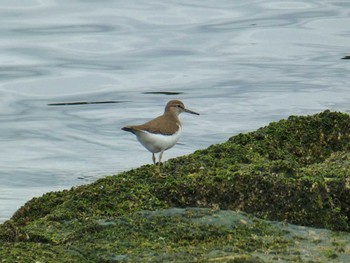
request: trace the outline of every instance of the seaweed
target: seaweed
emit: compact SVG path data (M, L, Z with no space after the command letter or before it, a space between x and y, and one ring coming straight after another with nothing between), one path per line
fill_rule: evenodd
M30 261L61 262L155 262L174 261L201 262L205 261L238 262L268 262L282 259L297 262L306 260L318 262L341 259L347 250L337 239L313 257L302 254L295 244L295 237L291 238L287 231L273 224L270 220L311 227L350 232L350 118L347 114L327 111L309 116L293 116L248 133L235 135L225 143L214 145L189 155L172 159L162 164L162 176L155 174L153 165L145 165L139 168L100 179L91 184L56 192L51 192L29 201L14 214L12 218L0 226L0 256L4 262L26 262ZM208 223L221 216L226 210L233 214L225 222L234 222L241 210L247 213L240 220L245 223L234 224Z

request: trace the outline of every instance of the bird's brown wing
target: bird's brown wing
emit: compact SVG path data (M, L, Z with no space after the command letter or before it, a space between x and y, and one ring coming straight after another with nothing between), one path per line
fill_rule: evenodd
M166 117L162 115L145 123L141 125L136 125L123 127L122 129L130 132L135 133L135 131L140 131L142 130L157 134L163 134L170 135L178 131L180 123L179 123L178 119L173 116L169 115Z

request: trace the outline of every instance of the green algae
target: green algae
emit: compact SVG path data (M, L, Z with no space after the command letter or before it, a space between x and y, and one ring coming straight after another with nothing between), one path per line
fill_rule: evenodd
M230 210L240 210L263 219L281 221L306 226L327 228L333 230L350 231L350 117L346 114L327 111L311 116L295 116L273 123L254 132L234 136L225 143L212 146L189 155L170 160L162 166L163 177L154 175L154 166L148 165L126 172L101 179L93 183L58 192L52 192L31 200L16 212L12 218L0 226L0 257L3 262L26 262L31 261L56 262L162 262L166 261L205 262L266 262L282 260L289 262L327 262L327 259L343 260L349 251L347 233L340 241L337 236L332 244L326 244L321 251L315 248L318 242L327 243L321 238L314 240L300 234L290 237L289 231L268 222L236 214L234 218L222 215ZM177 210L171 208L199 207L195 209ZM313 254L308 254L304 247L309 247ZM314 246L306 246L311 242Z
M347 262L350 258L350 235L346 233L336 233L329 230L312 228L258 219L245 213L226 210L216 210L205 208L170 208L152 211L144 210L116 218L90 219L86 221L67 239L56 245L43 242L2 242L0 253L3 262L139 262L285 262ZM67 227L71 222L65 222Z

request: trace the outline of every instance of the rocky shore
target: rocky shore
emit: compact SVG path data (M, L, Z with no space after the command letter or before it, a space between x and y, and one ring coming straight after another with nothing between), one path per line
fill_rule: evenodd
M15 213L11 219L0 225L0 262L7 262L307 262L350 262L350 116L343 113L326 111L312 116L293 116L249 133L233 136L225 143L214 145L189 155L167 161L162 167L162 176L155 174L154 166L146 165L136 169L104 178L93 183L58 192L51 192L29 201Z

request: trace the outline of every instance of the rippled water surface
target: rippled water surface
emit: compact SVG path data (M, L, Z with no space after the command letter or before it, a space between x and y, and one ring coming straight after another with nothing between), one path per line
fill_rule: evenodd
M7 219L30 198L47 192L90 182L107 175L151 162L151 154L141 147L133 135L119 130L123 125L140 123L161 114L167 101L174 98L183 100L188 108L201 113L200 116L182 114L184 130L180 144L165 153L164 159L186 154L226 140L229 136L254 129L293 114L310 114L328 109L348 111L350 98L349 85L350 61L340 59L350 53L350 2L321 0L309 1L243 1L183 1L146 1L10 0L3 0L0 4L0 139L1 143L0 162L0 221ZM60 105L60 103L105 101L112 103Z

